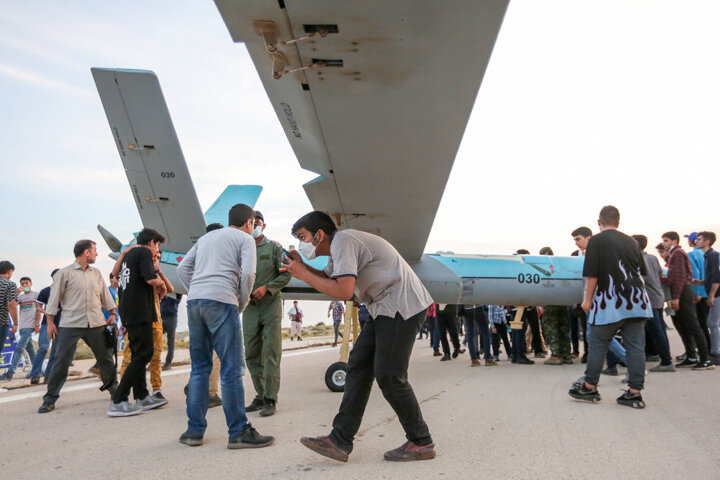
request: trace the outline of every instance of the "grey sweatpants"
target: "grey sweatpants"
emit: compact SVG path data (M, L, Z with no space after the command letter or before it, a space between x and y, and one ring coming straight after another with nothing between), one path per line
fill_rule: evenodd
M629 318L607 325L593 325L588 334L588 355L585 376L585 380L588 384L597 385L602 371L609 345L619 329L623 333L623 344L626 350L626 354L629 379L629 387L638 390L642 390L644 386L645 366L645 318Z

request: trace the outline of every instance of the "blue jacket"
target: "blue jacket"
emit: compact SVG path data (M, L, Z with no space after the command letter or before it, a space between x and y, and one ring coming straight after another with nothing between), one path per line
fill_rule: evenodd
M693 279L704 280L705 264L705 254L701 248L693 248L688 254L692 268ZM707 293L703 285L693 285L692 287L695 295L703 298L707 298Z

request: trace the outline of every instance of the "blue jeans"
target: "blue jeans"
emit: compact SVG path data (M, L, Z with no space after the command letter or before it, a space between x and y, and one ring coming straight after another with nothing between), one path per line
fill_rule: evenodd
M20 336L16 346L11 365L6 372L11 375L13 375L25 352L27 350L31 362L35 365L35 348L31 338L35 328L23 328L19 330Z
M32 369L30 373L30 378L40 377L42 374L42 366L45 358L46 358L48 350L50 346L50 339L47 333L47 324L42 324L38 340L38 349L36 353L35 360L33 362Z
M431 332L431 346L435 352L439 352L440 344L440 328L438 322L437 316L433 318L433 326Z
M663 317L663 308L653 308L653 318L648 320L648 324L650 325L649 331L653 336L658 353L661 359L661 365L667 366L672 364L672 358L670 352L669 344L666 332L666 326Z
M486 316L481 315L482 318L475 319L465 316L464 319L466 327L466 337L468 340L468 347L470 354L471 360L479 360L478 345L477 339L478 335L475 327L478 327L485 360L493 359L488 325Z
M237 306L206 299L189 300L187 305L190 342L191 372L187 402L188 432L203 435L207 427L206 415L209 398L209 378L212 367L212 353L214 349L217 353L221 363L220 373L223 405L230 440L246 431L248 424L245 410L244 389L242 380L245 370L242 331Z

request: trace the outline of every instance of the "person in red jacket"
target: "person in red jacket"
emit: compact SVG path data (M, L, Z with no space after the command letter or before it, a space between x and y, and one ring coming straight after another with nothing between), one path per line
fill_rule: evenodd
M671 292L671 307L676 313L675 320L684 327L678 332L684 331L682 338L686 351L686 358L675 367L683 368L690 367L694 370L709 370L714 369L714 364L709 359L708 345L699 323L694 302L695 296L691 287L692 281L692 269L688 255L679 245L680 238L677 232L671 231L662 234L662 243L665 250L669 252L667 281ZM696 363L692 361L693 351L692 344L693 340L697 348L699 359Z

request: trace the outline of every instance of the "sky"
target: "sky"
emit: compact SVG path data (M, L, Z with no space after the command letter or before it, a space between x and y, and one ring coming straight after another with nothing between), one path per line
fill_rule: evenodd
M717 60L720 43L720 2L709 0L664 1L513 0L510 5L427 243L426 252L505 254L524 247L534 253L547 244L565 256L575 249L569 232L584 224L594 229L601 206L612 203L621 210L621 231L646 234L653 246L664 232L720 231L716 203L720 154L720 64ZM265 187L256 207L265 213L268 237L291 244L290 227L295 220L312 209L301 186L316 175L300 169L243 44L233 44L213 1L131 1L121 2L8 2L0 11L0 163L4 177L0 195L3 207L0 256L16 264L15 281L24 274L32 277L37 290L50 283L50 270L71 263L73 242L83 237L98 240L98 268L109 273L113 263L95 225L100 223L125 242L142 227L90 71L91 67L150 69L157 73L203 209L207 209L227 184L259 184Z

